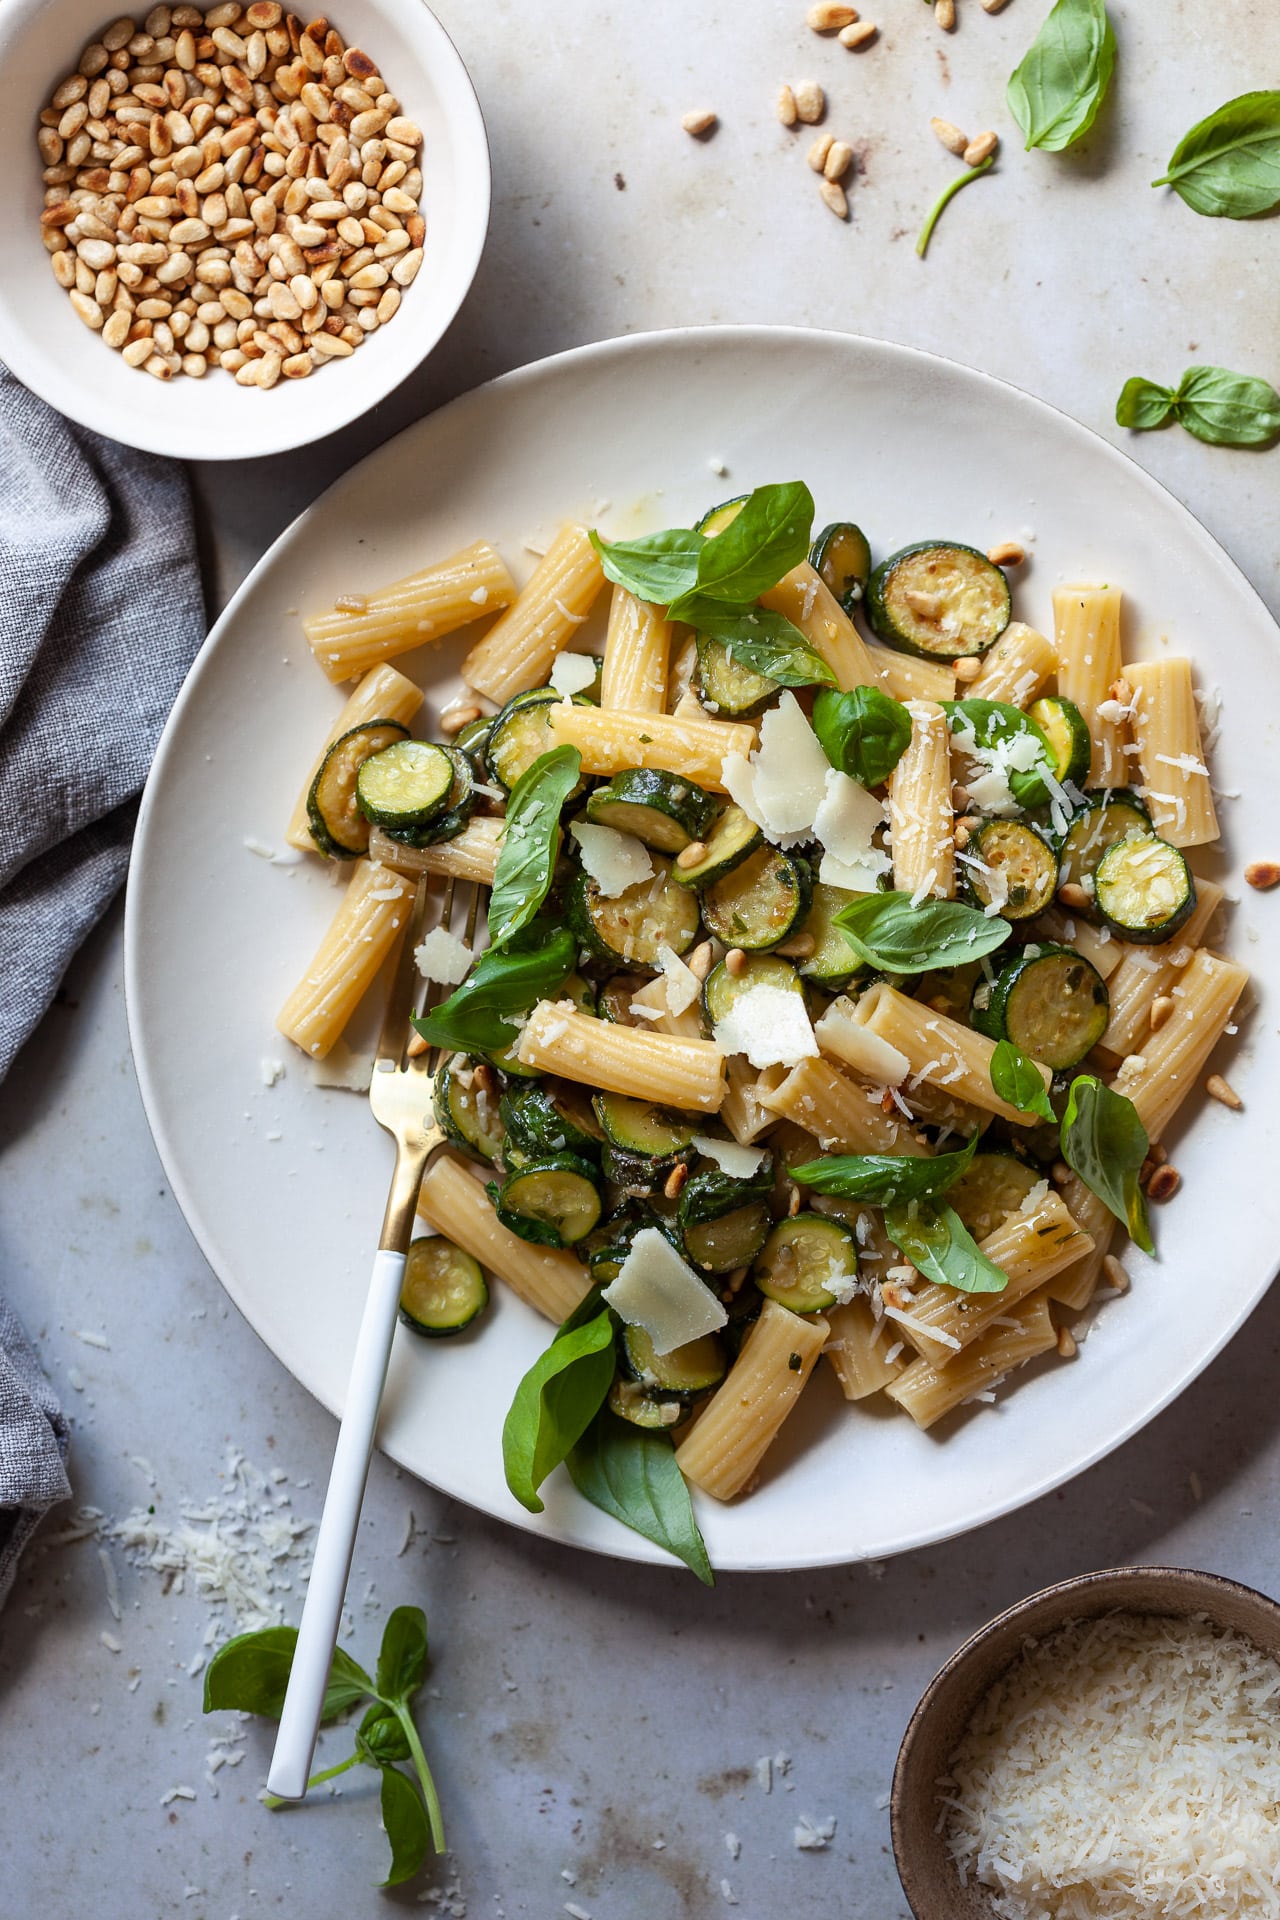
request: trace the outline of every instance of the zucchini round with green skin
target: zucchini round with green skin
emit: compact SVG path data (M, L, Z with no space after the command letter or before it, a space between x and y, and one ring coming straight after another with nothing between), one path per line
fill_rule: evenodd
M419 849L440 843L453 837L460 832L470 819L475 807L474 778L470 757L453 745L440 749L447 756L453 771L453 781L447 796L444 810L423 825L384 828L389 837Z
M597 884L581 869L575 870L567 899L567 922L579 941L596 959L612 965L655 972L660 969L659 949L665 945L680 955L693 945L699 931L699 904L696 897L671 881L671 862L660 857L655 860L655 874L608 899L600 891Z
M810 552L810 562L845 612L852 614L864 596L871 572L870 548L865 535L854 522L837 522L828 524L816 537Z
M546 1080L524 1082L507 1088L501 1097L499 1112L509 1140L520 1154L531 1158L564 1151L590 1158L600 1150L600 1130L588 1101Z
M480 781L488 780L488 770L485 759L485 752L495 716L482 715L462 728L454 737L452 745L467 756L475 778Z
M550 707L563 702L564 697L552 687L541 687L515 694L492 720L484 753L485 764L491 779L509 793L523 773L543 754L556 745L550 726ZM566 800L571 800L583 791L584 782L580 782ZM574 704L590 704L577 697Z
M1095 871L1107 849L1130 832L1151 833L1153 829L1146 807L1138 795L1128 790L1116 789L1090 796L1068 823L1059 843L1059 886L1071 884L1092 892Z
M651 1392L634 1380L617 1375L609 1390L608 1404L611 1411L630 1424L648 1430L670 1430L686 1416L687 1406L681 1399Z
M1094 872L1095 903L1102 921L1127 942L1151 945L1169 940L1182 926L1196 906L1196 885L1182 851L1154 834L1134 832L1108 847Z
M814 952L800 964L800 975L825 991L839 992L867 970L835 922L835 916L847 906L864 895L818 881L813 887L810 908L801 930L815 941Z
M763 844L762 831L735 802L724 807L709 832L699 843L703 850L696 859L678 860L673 868L673 877L680 886L690 889L701 889L724 877L744 862Z
M752 954L737 974L731 973L723 961L709 973L702 990L702 1007L708 1026L713 1028L727 1017L735 1002L750 988L761 985L768 985L794 992L804 998L804 989L794 967L786 960L767 954Z
M356 782L357 803L368 821L385 828L424 827L444 811L457 777L456 766L448 751L437 744L404 738L369 756L360 766Z
M624 1372L652 1393L687 1400L718 1385L727 1372L727 1359L721 1342L713 1332L676 1348L664 1355L656 1355L650 1335L641 1326L629 1325L623 1327L619 1341L619 1360Z
M590 821L633 836L652 849L674 855L710 832L718 810L718 802L702 788L665 770L655 769L632 769L621 772L589 796L585 812Z
M499 1102L476 1081L474 1068L458 1055L439 1067L434 1077L433 1112L437 1123L450 1141L473 1157L491 1163L503 1149L504 1129Z
M946 1203L952 1206L974 1239L980 1241L1001 1226L1008 1215L1017 1211L1027 1196L1044 1178L1043 1171L1010 1152L984 1149L976 1154L966 1170L946 1192Z
M697 1173L687 1180L681 1194L677 1221L684 1252L693 1265L705 1272L722 1273L750 1264L766 1241L771 1223L768 1204L773 1184L772 1156L767 1155L760 1172L749 1181L733 1180L718 1172Z
M327 750L307 795L308 829L316 848L327 857L345 861L367 852L371 824L359 808L356 792L359 770L366 759L408 736L408 729L397 722L379 720L363 723L339 737Z
M986 908L994 903L1001 917L1016 922L1034 917L1053 904L1058 882L1058 860L1052 845L1030 822L1013 819L995 818L984 821L970 836L959 863L965 888L979 907Z
M594 1281L601 1285L609 1285L617 1276L636 1236L643 1228L652 1227L660 1231L673 1247L679 1250L678 1235L670 1219L643 1203L632 1200L614 1212L594 1229L581 1248Z
M948 660L982 655L1001 637L1011 618L1011 595L1005 574L976 548L954 542L922 541L894 553L871 574L866 596L868 618L876 634L892 648L927 658Z
M1080 789L1088 777L1091 761L1092 747L1088 725L1078 707L1072 702L1060 696L1046 696L1035 701L1028 710L1028 718L1038 725L1048 742L1053 758L1053 774L1060 785L1072 784Z
M750 496L744 493L712 508L697 522L694 530L709 538L721 533L735 519Z
M1028 946L1003 967L992 985L983 980L975 989L970 1009L971 1025L992 1039L1010 1039L1021 1051L1056 1073L1077 1065L1101 1039L1110 1018L1108 987L1084 956L1067 947L1041 944Z
M483 1272L477 1260L443 1237L424 1237L413 1240L407 1253L398 1314L402 1323L420 1335L436 1338L454 1335L472 1323L487 1306L489 1295Z
M767 950L798 933L810 904L812 881L807 861L766 845L722 878L709 885L701 895L702 916L708 930L731 949L736 947L751 952Z
M600 1092L591 1100L595 1115L606 1141L623 1152L672 1164L689 1148L701 1122L690 1117L651 1106L645 1102L612 1092Z
M844 1223L833 1217L808 1212L779 1221L771 1231L753 1267L752 1277L760 1293L800 1315L822 1312L847 1296L859 1270L855 1237Z
M700 702L709 712L720 717L743 718L754 716L778 692L780 683L733 658L731 650L722 642L702 633L695 636L697 692Z
M528 1160L511 1173L496 1196L495 1211L501 1224L531 1243L570 1248L592 1231L601 1217L602 1206L596 1170L579 1155L561 1153Z

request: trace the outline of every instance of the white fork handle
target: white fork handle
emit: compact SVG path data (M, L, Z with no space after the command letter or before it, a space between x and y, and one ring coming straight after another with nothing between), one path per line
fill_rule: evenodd
M359 1332L292 1665L268 1778L269 1791L287 1800L302 1799L309 1776L349 1573L379 1410L395 1328L405 1264L405 1255L383 1249L377 1252Z

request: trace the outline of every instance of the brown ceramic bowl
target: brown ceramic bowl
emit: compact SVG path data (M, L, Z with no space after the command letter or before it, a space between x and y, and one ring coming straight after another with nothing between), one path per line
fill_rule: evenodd
M1027 1636L1043 1637L1069 1622L1117 1610L1165 1616L1205 1615L1214 1625L1238 1632L1280 1661L1280 1604L1247 1587L1214 1574L1172 1567L1128 1567L1090 1573L1049 1587L1004 1612L964 1643L935 1676L910 1719L897 1759L891 1797L892 1834L897 1870L916 1920L992 1920L993 1910L986 1889L972 1884L964 1890L937 1828L936 1780L943 1774L980 1700L1019 1653Z

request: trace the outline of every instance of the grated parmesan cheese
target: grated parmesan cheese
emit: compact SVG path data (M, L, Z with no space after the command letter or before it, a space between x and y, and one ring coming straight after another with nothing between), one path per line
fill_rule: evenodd
M565 698L570 698L573 694L584 691L594 683L601 664L595 656L570 652L564 652L557 655L552 665L549 678L550 685Z
M445 927L437 926L428 933L415 950L414 957L419 974L428 981L447 986L458 986L466 977L474 957L472 950L465 942Z

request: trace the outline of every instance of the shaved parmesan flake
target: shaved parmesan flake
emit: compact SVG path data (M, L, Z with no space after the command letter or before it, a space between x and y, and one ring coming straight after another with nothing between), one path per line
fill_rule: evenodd
M639 839L611 828L582 821L573 821L569 830L578 845L583 868L605 898L616 898L629 888L650 878L654 871L649 851Z
M630 1005L632 1012L647 1020L656 1020L668 1015L677 1017L695 1003L700 993L700 983L697 977L669 945L663 944L658 947L657 958L662 971L659 976L631 996Z
M721 774L730 796L773 843L786 847L812 837L814 819L826 795L826 779L832 769L794 694L784 689L777 706L765 713L760 724L760 741L749 760L738 752L725 756Z
M759 1069L771 1066L794 1067L801 1059L817 1056L819 1050L802 996L790 989L763 982L751 986L737 996L723 1020L714 1025L714 1040L726 1054L744 1054L751 1065Z
M358 1054L341 1037L323 1059L311 1059L308 1063L309 1075L314 1085L359 1093L367 1092L371 1083L373 1068L373 1056Z
M474 958L472 949L445 927L436 927L427 934L416 949L414 957L419 973L429 981L448 986L458 985L465 979Z
M641 1326L651 1337L656 1355L663 1355L726 1324L726 1309L700 1277L681 1258L658 1228L644 1227L637 1234L615 1280L601 1295L625 1323Z
M599 660L594 656L569 652L557 654L552 666L549 678L551 686L565 698L585 690L594 683L600 666Z
M706 1135L700 1134L693 1137L691 1144L698 1153L714 1161L722 1173L733 1179L747 1180L753 1178L759 1171L764 1158L763 1151Z
M874 891L880 878L891 869L890 854L873 845L873 835L887 815L884 804L846 774L828 766L823 797L814 815L814 832L825 849L819 872L820 881L858 891Z
M842 995L827 1008L813 1028L821 1051L839 1058L871 1081L884 1087L898 1087L906 1078L911 1066L908 1058L889 1042L856 1022L853 1002Z

